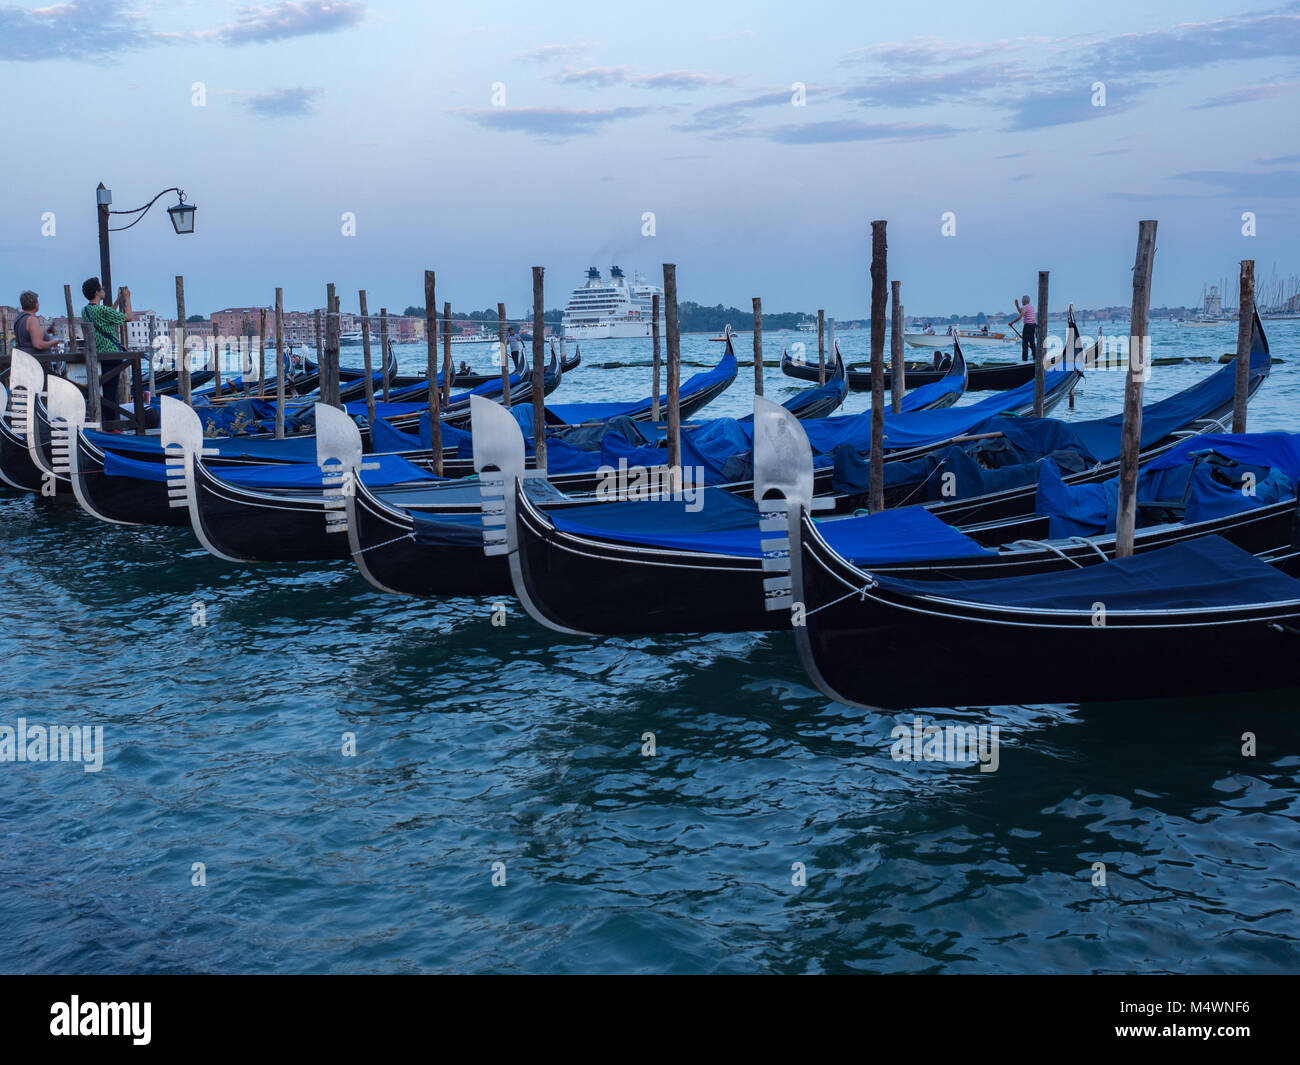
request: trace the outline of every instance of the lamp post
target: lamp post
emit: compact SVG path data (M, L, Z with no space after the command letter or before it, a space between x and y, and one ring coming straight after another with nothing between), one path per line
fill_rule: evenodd
M163 190L141 208L124 211L109 210L112 200L111 191L101 182L96 189L101 281L107 296L112 295L111 268L109 234L131 228L140 221L160 198L168 193L176 192L179 200L178 204L167 209L176 234L192 234L194 229L196 206L185 203L183 190L174 187ZM111 228L109 222L111 215L137 215L134 219L124 226Z

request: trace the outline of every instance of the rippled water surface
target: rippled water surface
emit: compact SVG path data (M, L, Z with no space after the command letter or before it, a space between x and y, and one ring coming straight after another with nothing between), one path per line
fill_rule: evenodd
M14 493L0 497L0 724L102 724L106 750L102 773L67 764L0 764L0 968L9 971L950 971L1300 971L1295 914L1300 873L1300 728L1296 695L1098 706L971 707L919 716L1001 727L998 771L891 760L890 729L913 718L846 709L813 691L785 634L594 640L550 634L509 603L508 624L494 628L488 600L413 601L374 592L348 564L236 567L206 556L186 530L122 528ZM1278 366L1252 408L1252 428L1295 429L1300 397L1300 322L1267 324ZM555 400L643 395L649 370L587 367L568 378ZM1235 328L1182 330L1156 325L1156 355L1221 353L1234 347ZM1116 412L1122 387L1119 374L1096 374L1080 389L1075 418ZM1213 366L1157 367L1148 398L1185 388ZM583 345L587 363L644 358L645 341ZM749 370L708 413L744 413ZM721 346L693 336L683 343L686 359L714 360ZM1011 670L1033 647L989 647ZM783 398L798 387L768 368L768 394ZM770 334L767 356L806 336ZM1195 670L1193 659L1149 664L1153 670ZM1256 757L1241 756L1244 731L1259 737ZM853 332L842 336L855 359L867 341ZM206 886L192 886L194 862L206 865ZM193 604L205 604L207 626L192 625ZM642 756L644 733L655 733L657 754ZM1061 670L1105 669L1081 657ZM1106 864L1106 886L1094 886L1094 862ZM346 732L355 734L356 756L341 754ZM423 352L406 348L403 365L419 366Z

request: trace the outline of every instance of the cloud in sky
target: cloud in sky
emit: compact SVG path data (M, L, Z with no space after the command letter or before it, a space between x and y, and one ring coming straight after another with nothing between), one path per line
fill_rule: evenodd
M946 124L932 123L867 123L854 120L833 120L783 125L770 129L751 131L757 135L782 144L818 144L886 140L919 140L951 136L962 131Z
M462 108L451 111L482 127L498 131L521 132L546 140L560 140L597 133L610 125L626 119L639 117L659 109L652 107L625 107L584 109L559 107L483 108Z
M1081 84L1076 87L1033 92L1019 98L1004 101L1012 111L1008 131L1019 132L1087 121L1122 113L1131 107L1137 94L1131 90L1122 102L1109 97L1105 106L1093 106L1090 85Z
M125 9L118 0L101 0L91 3L80 0L72 0L52 6L32 8L0 2L0 61L36 61L52 59L103 60L152 43L149 32L138 14Z
M745 98L709 105L697 109L688 120L673 128L683 132L707 132L738 128L749 112L775 107L792 107L793 92L789 90L782 89ZM810 99L820 95L823 91L819 86L808 86L805 90L805 98Z
M261 43L334 32L357 25L364 18L365 6L345 0L290 0L270 6L240 8L237 20L206 33L231 46Z
M1272 83L1246 86L1221 94L1193 107L1199 110L1230 106L1278 97L1296 89L1300 84L1296 82L1274 82Z
M1293 56L1300 56L1300 14L1285 13L1296 10L1297 5L1291 4L1283 11L1248 13L1150 31L1117 35L1085 44L1080 58L1090 62L1100 76L1144 72L1194 70L1217 62Z
M581 85L591 88L606 88L622 85L655 89L692 90L712 86L733 84L732 78L708 72L680 69L651 74L639 74L624 66L613 66L578 69L567 66L553 78L558 83L568 85Z
M1005 54L1023 47L1025 42L1018 40L1002 40L990 42L956 42L933 36L922 36L899 42L887 42L853 50L843 56L841 61L845 63L877 62L887 66L910 68L943 66L956 62L966 62Z
M272 90L235 94L244 97L245 106L253 113L263 117L292 117L310 115L316 113L316 103L325 90L318 87L291 87Z
M1020 67L1010 64L989 65L931 73L898 75L876 78L850 87L839 93L840 97L863 106L915 107L978 98L989 91L1008 87L1012 82L1031 76Z
M515 53L513 57L516 61L531 63L544 63L574 57L587 51L594 46L596 42L576 41L577 42L545 45Z
M1275 170L1258 173L1242 171L1202 170L1185 172L1174 175L1175 179L1217 186L1225 193L1238 199L1247 200L1254 198L1294 198L1296 189L1300 187L1300 170Z

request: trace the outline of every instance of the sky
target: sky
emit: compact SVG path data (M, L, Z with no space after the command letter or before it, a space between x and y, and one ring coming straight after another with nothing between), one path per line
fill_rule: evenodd
M1300 5L1204 0L1087 3L841 2L466 4L308 0L263 3L109 0L48 5L0 1L0 94L9 122L0 211L0 304L33 287L56 314L63 287L98 271L94 190L102 180L123 210L177 185L198 208L195 235L174 235L161 202L133 229L113 236L113 283L131 285L136 306L174 313L174 275L183 273L190 312L269 303L280 285L288 307L322 306L326 282L336 282L345 310L365 287L371 308L423 304L423 270L437 271L439 301L472 311L504 301L514 316L531 305L531 265L546 267L546 306L562 306L590 264L660 278L662 263L676 262L680 299L747 307L759 295L767 311L824 309L842 319L867 317L871 220L888 220L889 266L909 315L1011 310L1013 297L1036 292L1037 270L1051 270L1052 307L1128 304L1139 219L1159 220L1152 304L1197 305L1204 284L1236 276L1239 259L1255 258L1257 276L1300 274Z

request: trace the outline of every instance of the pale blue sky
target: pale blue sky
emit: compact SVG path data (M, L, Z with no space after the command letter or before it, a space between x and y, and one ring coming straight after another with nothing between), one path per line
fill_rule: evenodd
M757 294L769 310L825 308L841 318L866 316L870 219L890 220L890 276L901 280L909 314L1004 309L1050 268L1054 305L1126 303L1138 218L1160 220L1154 302L1195 303L1202 287L1254 256L1259 275L1300 273L1300 122L1300 3L1095 2L1084 5L925 3L430 4L409 2L191 3L76 2L53 7L0 1L0 94L9 106L6 178L0 204L0 303L31 285L55 308L62 287L98 270L92 190L102 179L120 207L133 207L175 183L199 206L197 235L174 237L161 209L114 242L114 281L131 283L138 304L171 309L173 274L184 273L192 309L269 302L278 283L291 307L320 305L326 281L337 282L346 308L366 286L373 307L422 302L422 269L438 270L440 296L467 310L505 300L515 314L529 301L531 264L547 266L548 306L559 306L589 264L657 274L663 261L677 262L681 298L745 306ZM1257 213L1257 237L1241 236L1242 211ZM955 211L957 236L940 236L942 212ZM39 152L19 149L20 127L38 136ZM41 237L42 213L55 212L58 236ZM342 212L355 212L357 236L340 235ZM1106 107L1091 107L1093 82L1106 82ZM643 211L656 213L657 236L641 236ZM792 83L807 85L807 106L791 105ZM206 84L206 107L191 106L192 84ZM492 106L495 82L505 84L505 107Z

